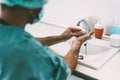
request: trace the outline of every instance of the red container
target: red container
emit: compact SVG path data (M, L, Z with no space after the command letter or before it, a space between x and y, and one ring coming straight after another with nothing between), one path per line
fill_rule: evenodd
M103 30L105 29L100 29L94 28L95 36L95 38L101 39L103 34Z

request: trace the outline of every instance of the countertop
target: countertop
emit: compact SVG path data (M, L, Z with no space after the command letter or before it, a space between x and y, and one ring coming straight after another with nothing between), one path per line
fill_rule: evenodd
M116 55L111 58L103 67L98 70L94 70L87 67L83 66L79 64L77 65L76 70L76 71L86 75L92 77L96 79L103 80L120 80L120 50ZM62 33L67 27L60 26L46 23L44 22L39 23L41 22L37 23L33 25L27 25L26 27L26 31L27 31L33 35L33 36L38 37L42 37L54 35L58 35ZM64 52L63 55L65 55Z

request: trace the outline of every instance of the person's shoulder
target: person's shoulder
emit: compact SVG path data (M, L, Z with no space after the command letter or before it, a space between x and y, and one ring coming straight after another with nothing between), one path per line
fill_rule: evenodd
M9 50L16 51L17 51L17 50L21 52L22 51L23 53L23 51L27 53L28 52L32 51L34 48L34 50L38 48L36 47L41 47L42 46L41 43L38 42L32 35L27 32L22 28L14 26L1 26L0 28L2 29L0 33L1 37L0 35L1 43L0 44L6 48L8 48L8 45L9 47L10 45Z

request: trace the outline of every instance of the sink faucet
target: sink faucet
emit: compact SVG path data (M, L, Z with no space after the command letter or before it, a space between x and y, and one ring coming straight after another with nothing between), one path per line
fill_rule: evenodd
M87 27L88 30L86 31L89 32L91 31L91 27L90 26L87 22L86 20L82 19L77 23L77 26L80 26L81 22L85 23Z
M77 26L80 26L81 22L84 22L86 24L87 28L87 33L91 31L91 28L89 24L88 24L86 20L82 19L77 23ZM84 43L85 49L84 57L83 55L79 55L79 59L84 59L84 58L87 54L87 40L85 44ZM90 38L91 40L91 37Z

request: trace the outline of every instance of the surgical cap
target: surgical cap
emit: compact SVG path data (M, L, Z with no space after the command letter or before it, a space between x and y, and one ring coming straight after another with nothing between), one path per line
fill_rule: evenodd
M43 7L45 3L47 3L48 0L0 0L0 4L4 4L11 7L16 6L21 6L22 7L34 9Z

